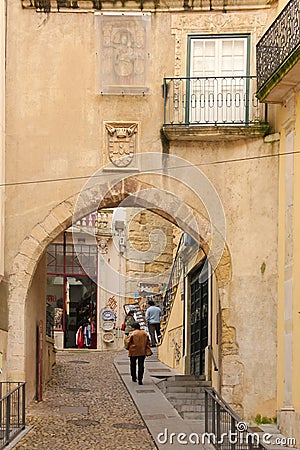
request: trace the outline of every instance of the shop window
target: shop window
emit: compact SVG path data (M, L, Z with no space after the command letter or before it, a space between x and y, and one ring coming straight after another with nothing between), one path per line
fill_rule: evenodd
M49 245L47 252L47 295L46 299L47 305L47 320L49 323L49 333L51 333L51 326L54 330L54 334L59 342L58 348L66 347L71 348L76 347L76 333L79 327L83 327L88 326L91 331L89 340L83 344L87 347L96 348L96 321L97 285L96 281L97 275L97 246L84 244L76 245L76 252L73 244L53 244Z

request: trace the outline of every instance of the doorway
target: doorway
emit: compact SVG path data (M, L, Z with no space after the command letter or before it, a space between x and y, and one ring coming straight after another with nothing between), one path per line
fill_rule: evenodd
M54 336L57 348L78 348L77 332L80 327L84 338L79 347L92 348L97 348L97 332L96 327L97 319L97 246L93 245L86 245L76 246L76 251L72 243L67 243L66 236L63 243L54 243L49 245L47 251L47 290L46 295L47 307L51 308L53 316L54 328ZM78 256L78 247L84 261L89 270L89 275L87 275L81 266Z
M209 288L210 278L202 273L202 271L204 264L202 264L200 268L196 269L191 275L190 281L191 303L191 317L190 328L191 342L190 365L190 371L191 375L200 376L205 376L205 353L208 342L208 319L209 315L208 308L209 303L208 299L209 295Z

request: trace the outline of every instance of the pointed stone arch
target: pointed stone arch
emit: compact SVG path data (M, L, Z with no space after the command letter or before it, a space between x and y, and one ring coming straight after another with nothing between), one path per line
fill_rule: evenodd
M98 189L94 186L86 190L82 204L78 206L78 192L52 208L46 216L32 228L31 232L26 236L21 244L18 252L14 259L11 273L9 277L9 297L8 301L9 321L8 346L9 350L8 361L8 378L15 380L25 380L25 304L28 292L37 266L48 245L62 232L72 225L75 207L78 219L100 208L116 207L125 199L131 195L134 201L136 193L154 186L133 177L111 185L107 183ZM149 209L173 223L180 226L182 230L190 233L207 255L209 250L209 228L206 217L201 216L190 204L189 206L197 218L198 227L202 234L197 233L186 225L184 215L175 223L174 219L160 210L149 205ZM231 260L229 250L225 243L221 258L216 268L215 273L219 288L222 292L221 300L227 298L226 287L231 278ZM98 194L104 189L106 193L105 198Z

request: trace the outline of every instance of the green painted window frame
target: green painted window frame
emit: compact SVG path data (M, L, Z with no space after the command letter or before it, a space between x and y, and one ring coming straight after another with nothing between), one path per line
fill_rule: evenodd
M214 40L226 38L239 38L246 39L246 49L247 53L246 58L246 72L245 76L250 77L250 55L251 33L224 33L222 34L189 34L187 37L187 81L190 77L191 63L191 46L192 40L206 39L210 39ZM190 83L187 82L186 91L186 108L185 119L186 125L189 125L189 109L190 87ZM248 101L246 105L245 116L245 124L249 123L249 105ZM249 98L249 92L250 88L249 84L251 80L248 78L246 82L246 94Z

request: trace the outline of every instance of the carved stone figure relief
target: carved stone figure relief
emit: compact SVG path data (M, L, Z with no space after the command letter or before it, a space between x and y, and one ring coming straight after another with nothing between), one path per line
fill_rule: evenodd
M103 237L98 239L97 240L98 248L100 253L103 254L107 254L108 252L108 239Z
M95 17L99 40L99 56L98 60L99 80L98 90L104 94L143 94L148 92L149 50L150 20L150 14L144 13L140 15L121 14L123 15L100 15Z

